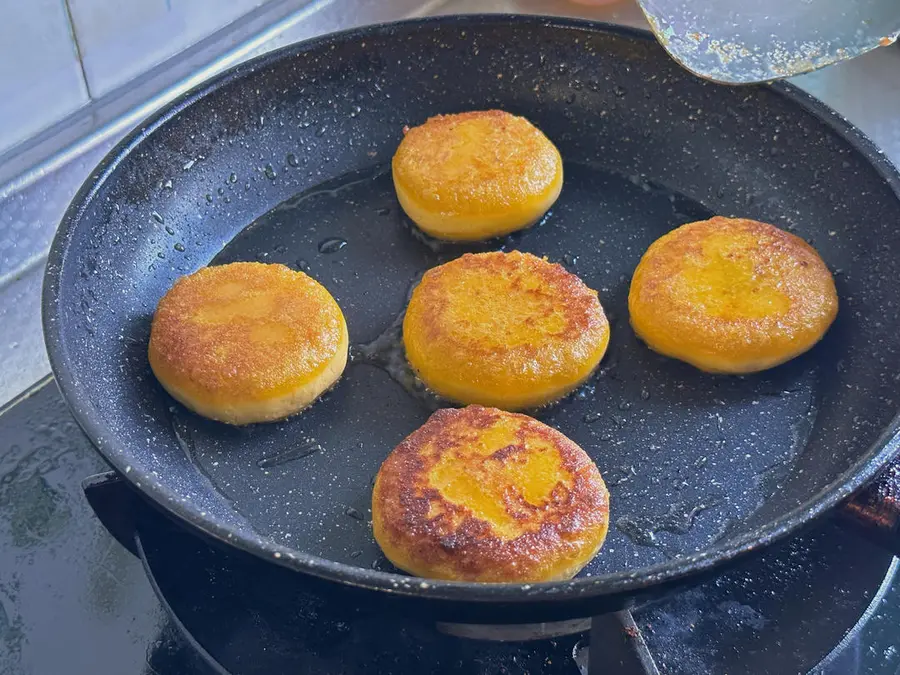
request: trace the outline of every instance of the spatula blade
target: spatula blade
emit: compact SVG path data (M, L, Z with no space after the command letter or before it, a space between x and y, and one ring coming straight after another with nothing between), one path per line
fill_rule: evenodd
M703 78L727 84L745 84L762 82L794 76L854 57L878 47L892 44L900 33L900 0L690 0L638 0L658 39L673 58L690 71Z

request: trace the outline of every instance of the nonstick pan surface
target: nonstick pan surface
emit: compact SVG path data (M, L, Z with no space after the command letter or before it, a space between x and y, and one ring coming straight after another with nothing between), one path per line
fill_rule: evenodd
M897 173L861 134L825 107L790 85L733 89L704 82L679 69L646 33L584 22L530 17L483 16L433 19L366 28L294 45L243 65L200 87L137 129L106 158L75 199L52 247L45 288L45 329L53 370L77 418L102 453L132 484L164 509L215 538L316 577L419 599L559 607L626 596L687 578L770 543L835 505L864 483L896 452L900 315L900 207ZM603 550L573 582L524 586L427 582L395 573L371 537L369 502L373 477L389 451L427 418L437 403L408 382L395 328L410 288L425 270L469 250L526 250L562 263L598 291L613 325L609 351L596 375L575 394L535 415L570 436L592 456L611 487L611 530ZM333 292L348 320L354 359L337 387L304 414L278 424L232 428L193 416L168 398L149 371L146 354L150 318L159 299L178 277L205 265L237 260L277 261L308 272ZM760 375L716 378L650 352L631 332L625 305L630 277L642 253L655 238L679 225L716 213L770 221L811 241L834 272L842 309L824 341L799 359ZM503 239L470 246L437 244L418 235L397 206L388 165L405 126L419 124L432 114L498 107L528 117L557 144L565 161L565 185L556 207L534 228Z

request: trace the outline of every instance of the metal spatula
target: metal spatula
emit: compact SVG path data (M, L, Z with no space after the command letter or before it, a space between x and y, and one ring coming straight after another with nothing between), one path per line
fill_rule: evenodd
M900 0L638 0L656 36L673 58L690 71L706 79L729 84L748 84L789 77L814 70L894 42L900 32Z

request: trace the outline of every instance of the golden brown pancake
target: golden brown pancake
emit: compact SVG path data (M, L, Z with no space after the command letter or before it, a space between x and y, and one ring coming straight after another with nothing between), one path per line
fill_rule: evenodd
M582 449L560 432L528 416L473 405L462 409L437 410L424 425L404 440L385 460L376 478L372 505L374 536L389 560L399 568L419 576L439 579L486 582L535 582L570 579L594 557L602 545L609 525L609 496L598 469Z
M832 275L815 250L800 238L761 221L716 217L709 220L687 224L661 237L649 247L634 273L629 296L629 309L633 330L653 349L712 373L748 373L774 367L806 351L819 341L836 317L838 301Z
M163 387L185 406L209 418L236 425L277 420L301 411L338 380L346 364L348 349L347 327L341 310L329 292L311 277L282 265L243 262L205 268L179 279L160 301L152 322L149 349L150 366Z
M512 410L538 407L566 395L591 375L605 352L609 338L609 326L595 291L587 287L576 275L531 254L515 251L468 254L428 271L411 296L403 324L403 336L407 357L418 376L436 393L460 403L474 403Z
M499 110L488 110L436 116L428 119L423 125L407 130L392 161L393 177L398 199L405 212L424 232L441 239L463 241L481 240L506 234L533 224L549 209L559 196L563 178L562 160L555 146L527 120Z

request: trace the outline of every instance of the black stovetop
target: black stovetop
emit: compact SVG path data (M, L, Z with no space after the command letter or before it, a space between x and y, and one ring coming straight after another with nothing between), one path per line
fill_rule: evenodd
M336 606L325 597L304 594L300 578L249 557L217 550L158 515L146 517L137 548L143 562L110 536L90 508L81 489L82 478L108 469L69 415L51 379L0 413L0 673L33 674L198 674L302 673L540 673L577 675L587 639L583 634L529 643L490 643L447 636L428 625ZM675 675L819 672L829 675L896 675L900 670L900 581L893 581L892 556L825 521L784 546L699 587L634 611L634 617L661 671Z

